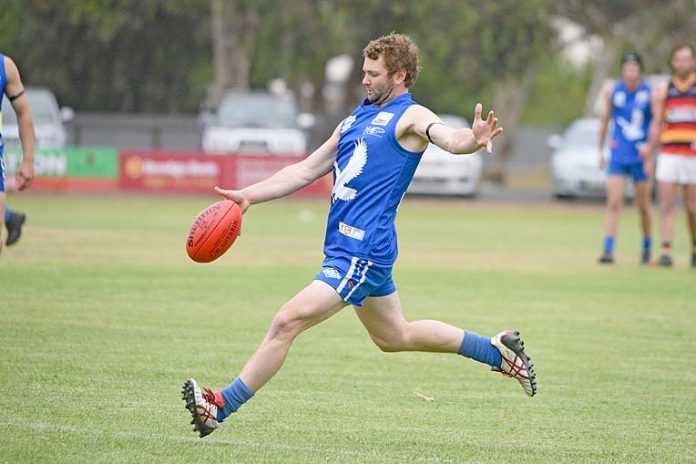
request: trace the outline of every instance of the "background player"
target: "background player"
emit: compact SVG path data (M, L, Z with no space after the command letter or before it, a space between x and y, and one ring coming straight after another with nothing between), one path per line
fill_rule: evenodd
M16 174L18 190L23 190L30 187L34 176L34 130L33 119L27 98L24 94L24 89L17 66L10 58L0 53L0 91L6 95L16 114L23 154L22 162ZM8 245L15 243L19 238L24 220L24 215L20 213L13 213L5 208L6 203L4 161L2 156L4 145L2 141L2 125L0 116L0 209L4 214L4 223L8 225ZM0 240L0 250L3 245ZM0 97L0 106L3 101Z
M635 199L640 215L640 223L643 237L640 262L647 265L650 261L651 237L651 224L649 179L653 168L652 161L645 146L653 112L652 107L651 88L641 78L642 61L636 53L631 52L623 55L621 62L621 71L622 79L610 90L606 91L604 109L600 118L599 163L602 169L607 168L607 202L603 253L599 259L599 263L608 264L615 262L613 256L619 216L624 203L624 190L626 178L632 178L635 186ZM613 133L611 143L611 157L607 166L604 154L604 147L610 119L613 123Z
M691 241L691 266L696 269L696 64L693 45L680 45L672 52L671 61L674 75L670 81L656 91L656 115L660 115L651 126L651 135L649 145L651 152L660 137L662 143L657 162L656 177L658 184L660 204L660 228L662 244L662 253L656 265L668 267L673 265L673 261L671 252L674 228L674 211L676 202L678 185L683 185L684 201Z
M280 369L295 338L305 330L327 319L349 304L354 305L356 313L374 342L384 351L421 351L457 353L489 365L495 370L517 379L530 397L536 393L535 375L517 332L503 331L491 339L435 320L406 321L392 277L392 268L397 252L394 222L397 208L429 141L453 153L472 153L484 147L492 151L492 139L501 132L492 110L483 121L481 104L476 105L472 129L454 129L447 126L430 110L413 102L409 91L419 71L416 45L405 35L391 34L370 42L364 50L363 84L368 97L335 130L328 140L303 161L285 168L266 180L240 190L216 190L223 196L238 203L244 212L254 204L289 195L334 170L334 182L324 248L325 258L322 269L313 282L282 306L260 346L231 384L219 392L201 388L193 378L185 382L182 393L193 418L194 429L204 437L249 399Z

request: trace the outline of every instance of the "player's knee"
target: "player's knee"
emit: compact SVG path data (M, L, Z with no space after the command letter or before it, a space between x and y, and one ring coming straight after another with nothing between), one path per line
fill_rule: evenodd
M659 207L661 214L669 214L673 213L674 209L674 204L673 202L665 201L661 201Z
M296 337L302 330L302 321L291 308L283 306L273 319L269 333L271 338L288 337Z
M617 199L610 199L607 203L607 208L612 212L617 212L621 209L622 205L622 201Z
M370 334L372 340L382 352L386 352L387 353L403 351L406 346L406 342L403 336L398 336L380 337Z
M399 351L398 347L393 343L391 341L382 339L377 337L372 337L373 341L381 351L386 353Z

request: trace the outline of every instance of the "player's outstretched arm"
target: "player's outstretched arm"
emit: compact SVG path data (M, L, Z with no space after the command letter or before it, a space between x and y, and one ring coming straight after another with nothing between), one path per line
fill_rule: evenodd
M474 116L471 128L452 128L446 125L432 111L420 106L414 117L413 131L424 140L431 141L441 148L453 154L467 154L475 152L484 147L488 153L492 153L492 140L502 132L503 128L498 125L498 120L493 111L489 111L486 119L482 120L482 106L479 102L475 107Z
M297 191L330 172L335 160L339 136L339 127L337 127L333 134L316 150L302 161L286 167L264 180L240 190L228 190L215 186L216 192L224 197L237 203L244 213L252 204L265 202L286 196Z
M35 139L33 118L28 101L27 97L24 93L24 89L17 66L9 57L5 56L4 58L7 77L7 83L5 88L5 92L16 114L17 118L19 134L23 152L23 156L22 163L16 174L17 182L17 188L22 191L30 186L34 177L34 151Z

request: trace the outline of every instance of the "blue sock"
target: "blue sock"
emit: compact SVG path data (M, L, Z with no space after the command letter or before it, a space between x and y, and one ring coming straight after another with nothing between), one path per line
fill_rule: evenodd
M254 394L244 383L238 376L231 384L220 391L224 399L225 405L223 409L218 409L217 416L218 422L223 422L228 416L234 412L253 396Z
M9 222L10 218L11 211L9 207L6 207L5 210L5 224Z
M479 335L465 330L463 341L458 352L461 355L492 366L495 367L500 367L502 362L502 357L499 351L491 343L490 338Z
M651 238L649 237L644 237L642 242L643 250L645 251L649 251L651 248Z
M612 255L614 251L614 249L615 241L613 236L606 236L604 240L604 253L608 255Z

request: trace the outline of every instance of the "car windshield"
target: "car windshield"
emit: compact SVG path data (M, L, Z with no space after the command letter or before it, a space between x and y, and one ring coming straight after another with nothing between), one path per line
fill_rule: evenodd
M26 93L33 118L35 124L60 124L61 120L57 105L54 98L50 93L43 90L35 90L27 89ZM10 103L6 97L3 97L2 108L2 119L4 124L17 125L16 115Z
M254 128L283 128L294 127L296 123L296 107L292 98L269 94L238 94L234 93L224 98L218 110L218 121L222 126Z
M568 128L564 136L565 144L577 146L590 145L596 145L599 138L599 122L595 124L575 124Z

